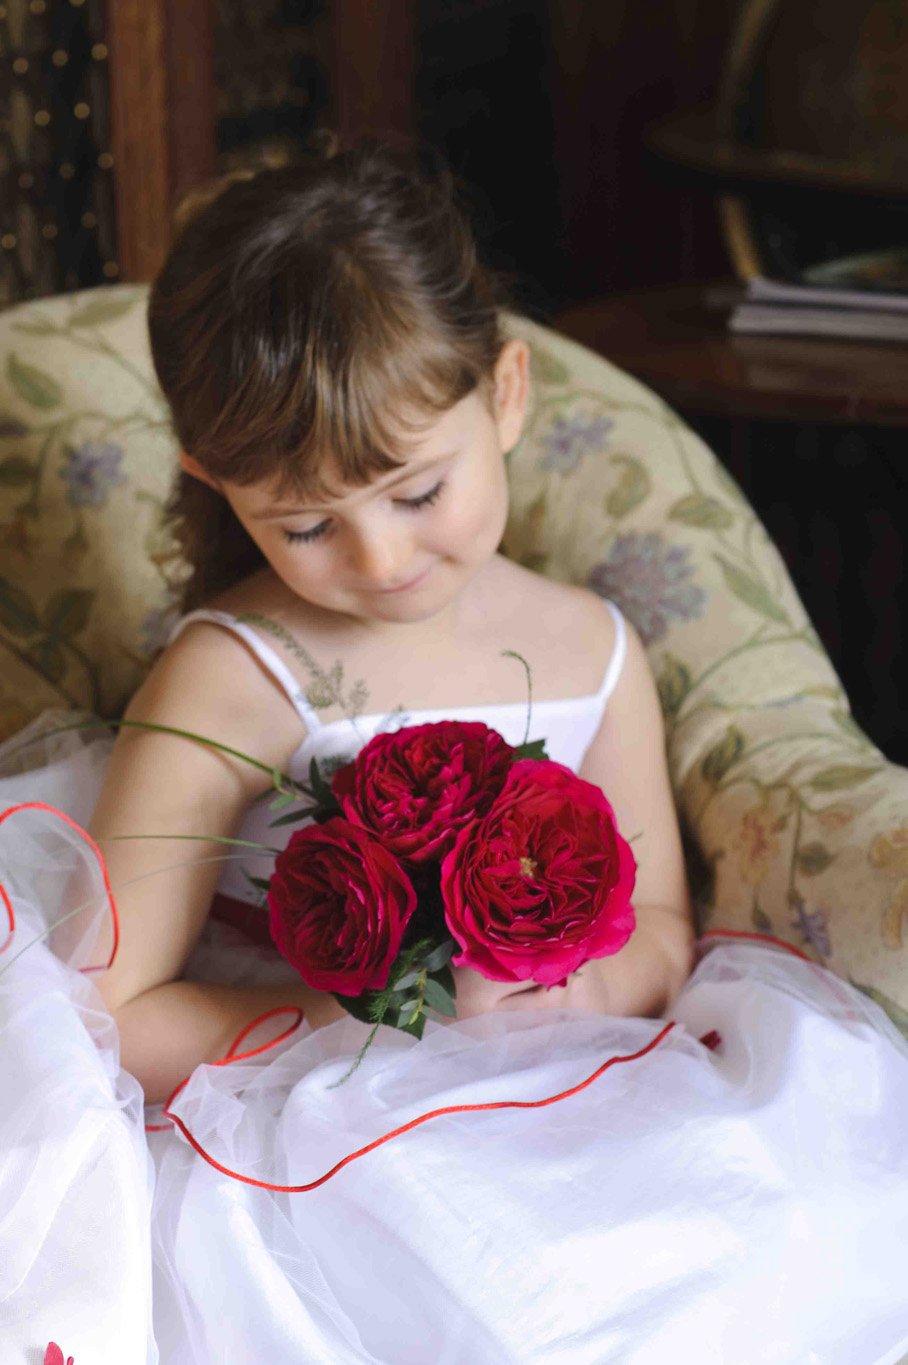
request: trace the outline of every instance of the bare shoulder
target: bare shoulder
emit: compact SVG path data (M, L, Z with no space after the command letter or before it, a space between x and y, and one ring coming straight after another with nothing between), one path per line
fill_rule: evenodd
M552 695L584 695L597 691L616 647L617 635L615 620L605 601L590 588L545 577L526 567L506 561L507 567L502 576L499 598L499 629L507 629L518 621L529 649L543 637L546 648L546 667L553 672Z
M236 633L205 620L190 623L163 652L130 703L126 717L173 726L216 740L271 766L283 767L305 737L305 725L255 654ZM244 765L245 784L262 786L248 764Z

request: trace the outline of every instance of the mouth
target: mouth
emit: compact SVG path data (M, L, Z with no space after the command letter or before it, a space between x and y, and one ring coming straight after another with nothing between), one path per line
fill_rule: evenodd
M428 575L431 569L427 568L420 575L406 583L394 588L378 590L380 595L390 595L407 591L419 585Z

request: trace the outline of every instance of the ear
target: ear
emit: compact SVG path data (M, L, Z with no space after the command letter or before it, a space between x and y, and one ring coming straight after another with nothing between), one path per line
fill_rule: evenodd
M506 454L515 446L521 434L529 402L529 348L524 340L510 339L503 347L497 360L493 379L495 415L502 449Z
M179 463L183 471L218 491L222 491L220 482L207 472L202 465L186 452L180 450L179 457Z

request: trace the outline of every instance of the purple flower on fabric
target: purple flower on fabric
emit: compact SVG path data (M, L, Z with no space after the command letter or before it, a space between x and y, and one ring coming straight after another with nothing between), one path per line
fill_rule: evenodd
M666 545L658 534L627 533L616 537L607 560L594 566L587 579L588 586L601 595L613 600L635 625L644 643L648 645L663 638L672 620L693 620L703 615L707 600L707 592L691 580L693 571L687 547Z
M119 467L124 453L122 447L110 442L101 443L88 441L79 446L67 448L67 466L59 472L68 485L68 501L75 506L102 507L111 488L126 481L126 476Z
M811 946L821 957L828 958L831 953L831 945L825 912L820 908L811 911L803 900L799 896L792 898L796 917L793 925L800 933L805 942Z
M545 454L541 464L542 470L558 470L567 473L575 469L585 454L605 449L614 423L612 419L603 415L590 415L576 413L570 416L558 415L542 443Z

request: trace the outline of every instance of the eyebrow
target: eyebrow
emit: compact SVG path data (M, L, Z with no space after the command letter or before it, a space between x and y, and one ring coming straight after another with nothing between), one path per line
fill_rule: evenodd
M321 506L306 507L297 505L288 506L273 507L261 512L251 514L250 519L254 521L264 521L278 519L286 516L329 511L331 507ZM451 458L457 452L449 451L421 465L408 467L400 472L384 486L385 490L391 488L420 473L433 468Z

